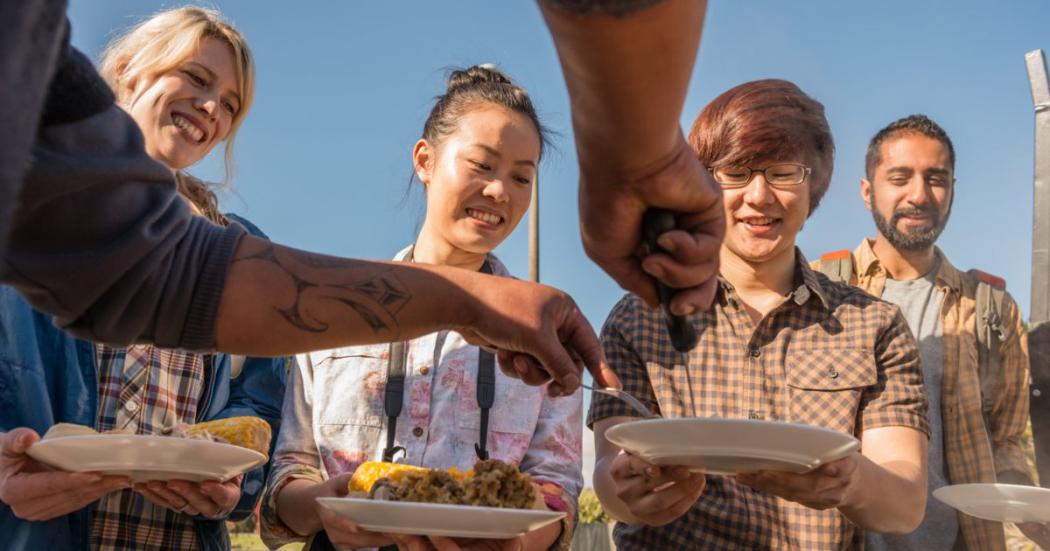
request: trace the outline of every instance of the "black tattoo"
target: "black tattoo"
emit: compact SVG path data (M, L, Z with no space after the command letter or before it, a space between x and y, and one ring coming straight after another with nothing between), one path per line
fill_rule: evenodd
M296 289L294 302L286 309L274 306L274 310L293 326L301 330L314 333L321 333L329 329L329 325L310 314L309 304L324 300L331 300L347 306L363 319L376 334L386 331L398 332L399 326L396 316L412 297L399 279L387 269L370 275L366 280L347 283L323 283L309 280L298 273L277 255L277 251L270 243L263 250L234 260L238 262L257 260L276 266L291 278ZM353 269L352 262L344 259L311 254L291 249L284 249L280 256L286 255L296 262L312 268L334 268Z
M617 17L625 17L663 2L665 0L542 0L548 3L575 14L602 14Z

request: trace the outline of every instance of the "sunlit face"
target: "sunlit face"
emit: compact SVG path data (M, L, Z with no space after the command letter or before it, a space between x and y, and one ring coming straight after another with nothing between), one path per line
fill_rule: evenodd
M948 221L952 200L954 179L949 151L940 141L917 133L906 133L886 140L880 146L881 162L875 168L872 181L865 179L861 181L861 192L881 234L896 248L902 250L922 250L932 246Z
M471 253L487 253L495 248L513 231L528 208L540 155L541 143L537 129L528 117L497 105L486 104L470 111L459 120L456 130L445 137L436 150L423 139L417 143L414 154L417 172L427 188L427 211L424 226L441 237L454 248Z
M723 201L726 217L726 232L723 247L744 261L754 264L766 262L785 254L793 254L796 236L801 229L809 214L811 174L798 185L773 187L761 170L779 163L797 163L816 169L811 161L802 158L771 160L754 164L751 179L743 188L723 188Z
M199 161L228 136L234 119L240 108L240 99L234 55L228 44L213 38L202 40L201 47L173 69L149 82L130 83L130 91L124 106L143 132L147 153L154 159L173 169L182 169Z

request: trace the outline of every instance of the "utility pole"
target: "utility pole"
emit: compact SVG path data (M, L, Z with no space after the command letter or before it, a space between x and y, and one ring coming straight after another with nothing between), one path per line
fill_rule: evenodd
M537 171L533 184L533 190L530 203L529 216L529 233L528 252L529 280L533 282L539 282L540 277L539 264L539 192L539 175Z
M1050 487L1050 84L1045 57L1042 49L1026 53L1025 58L1034 107L1035 129L1032 262L1030 325L1028 335L1031 383L1030 410L1037 467L1041 485Z

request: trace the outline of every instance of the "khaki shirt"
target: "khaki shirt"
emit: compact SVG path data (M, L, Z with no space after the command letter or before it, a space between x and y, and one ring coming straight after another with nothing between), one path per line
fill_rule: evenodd
M942 388L942 417L946 463L950 484L993 483L1004 473L1013 471L1030 479L1027 462L1022 448L1022 437L1029 419L1028 364L1027 343L1017 303L1007 294L1001 315L1006 336L1000 350L1002 379L997 386L1003 390L996 396L987 425L982 411L981 383L978 374L978 343L976 333L976 278L954 267L939 249L934 250L940 261L935 283L945 296L941 309L944 344L944 370ZM865 239L852 254L853 273L850 283L878 297L882 295L887 274L873 250L871 241ZM960 513L959 520L965 542L970 550L1005 550L1005 535L1001 523L985 521Z

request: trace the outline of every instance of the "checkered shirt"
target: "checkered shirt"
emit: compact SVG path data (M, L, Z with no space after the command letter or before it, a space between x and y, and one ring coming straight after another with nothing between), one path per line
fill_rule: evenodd
M1024 434L1029 418L1028 371L1029 361L1026 338L1018 306L1008 294L1001 315L1006 336L1000 345L1000 369L991 411L986 420L982 408L983 396L976 330L976 277L959 270L951 264L940 249L934 248L940 262L934 283L945 295L941 310L944 346L943 379L941 392L945 455L950 484L993 483L1000 477L1011 472L1030 479L1023 444ZM852 254L853 272L850 283L876 296L882 295L888 274L875 255L871 242L865 239ZM1005 536L1002 523L982 520L959 512L959 524L967 549L993 551L1006 549Z
M605 355L628 391L665 417L705 417L744 418L807 423L860 436L862 430L888 426L908 426L928 434L927 406L916 344L898 308L811 270L797 251L796 288L786 301L755 324L739 301L733 287L721 279L716 301L708 311L688 318L699 334L699 343L687 355L675 351L668 338L663 315L647 307L638 297L629 294L615 306L601 333ZM704 493L686 514L663 527L618 524L614 530L618 550L684 549L845 549L862 547L862 532L837 510L818 511L744 486L731 477L709 475ZM609 417L638 415L617 399L594 394L587 425Z
M205 387L205 356L176 350L160 349L150 345L138 345L123 349L97 345L97 354L99 369L99 407L97 427L100 431L122 429L139 434L153 434L178 423L192 424L196 421L197 407ZM129 489L106 496L100 500L94 514L91 529L91 546L93 550L192 550L200 548L193 520L190 516L151 504L140 495Z

